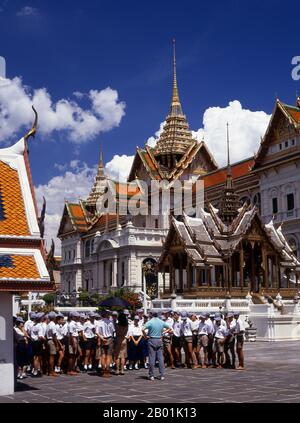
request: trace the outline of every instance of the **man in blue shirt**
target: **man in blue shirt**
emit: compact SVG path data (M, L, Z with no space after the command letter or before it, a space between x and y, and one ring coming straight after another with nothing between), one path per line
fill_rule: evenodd
M154 371L156 359L159 361L160 380L164 380L164 375L165 371L164 366L163 349L162 334L165 330L165 332L172 332L170 325L158 318L157 312L152 312L152 318L145 325L143 330L144 336L148 338L149 354L149 380L154 380Z

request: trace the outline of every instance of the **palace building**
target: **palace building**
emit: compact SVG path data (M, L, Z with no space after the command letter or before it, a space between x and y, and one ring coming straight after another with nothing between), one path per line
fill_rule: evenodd
M37 115L32 129L16 143L10 147L0 149L0 381L0 395L8 395L14 393L14 364L13 341L13 294L21 294L29 291L40 292L52 291L53 287L45 263L45 251L42 236L43 218L38 218L34 189L30 170L28 148L27 143L29 137L36 133Z
M257 155L223 168L219 168L204 140L200 142L193 138L179 98L174 48L172 99L163 130L155 147L146 146L137 149L127 183L112 181L105 175L103 162L101 154L96 178L88 198L75 203L66 202L58 234L62 244L61 285L63 293L76 293L80 289L101 293L122 287L129 287L139 291L145 286L148 294L154 299L161 290L167 295L181 291L185 295L219 295L224 297L229 289L243 296L250 290L256 291L269 288L271 293L285 286L285 295L293 295L294 274L298 268L296 256L300 257L300 176L295 170L299 166L300 150L299 124L300 108L289 107L278 101ZM206 206L196 218L176 214L175 210L171 210L171 217L162 213L144 215L120 214L123 203L144 190L139 181L145 181L151 192L151 183L165 181L172 187L175 181L191 181L194 205L197 197L196 181L203 181ZM104 202L108 192L115 192L116 208L114 212L101 213L98 206ZM197 239L203 231L208 239L202 240Z

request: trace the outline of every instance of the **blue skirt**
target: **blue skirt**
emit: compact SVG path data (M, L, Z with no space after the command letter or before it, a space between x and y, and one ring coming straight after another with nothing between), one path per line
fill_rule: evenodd
M128 343L128 359L131 361L139 361L139 360L143 361L146 356L148 356L148 348L147 341L143 338L142 338L137 346L136 346L132 340L131 339Z

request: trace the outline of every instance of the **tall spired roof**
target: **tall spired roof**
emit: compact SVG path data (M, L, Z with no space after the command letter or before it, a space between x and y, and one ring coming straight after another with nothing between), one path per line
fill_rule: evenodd
M233 182L231 167L230 161L229 142L229 125L227 122L227 174L225 186L221 200L220 207L220 211L219 215L221 219L224 223L231 223L238 214L239 203L238 196L235 192Z
M169 113L166 119L166 123L163 129L163 131L157 143L155 151L155 156L172 155L177 155L182 156L195 142L192 137L192 135L187 122L186 117L183 113L178 92L176 68L176 63L175 40L173 42L173 87L171 104Z
M87 199L86 204L88 206L95 206L98 199L105 191L105 189L107 186L107 178L104 171L104 167L102 153L102 146L100 146L100 155L97 173L94 183L94 184Z

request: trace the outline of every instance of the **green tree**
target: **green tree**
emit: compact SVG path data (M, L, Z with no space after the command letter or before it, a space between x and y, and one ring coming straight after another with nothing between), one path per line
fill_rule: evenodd
M49 305L54 304L55 300L56 297L54 293L47 293L49 294L45 294L42 298L48 306Z

